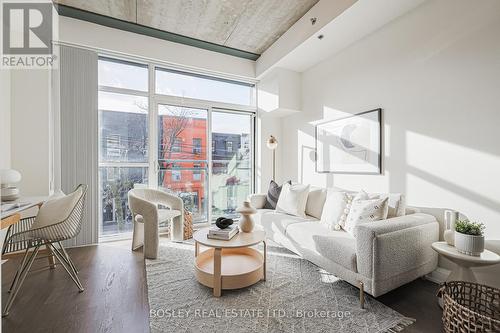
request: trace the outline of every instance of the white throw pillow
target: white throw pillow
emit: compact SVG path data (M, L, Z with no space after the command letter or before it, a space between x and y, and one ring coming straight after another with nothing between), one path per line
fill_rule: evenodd
M330 228L334 229L339 222L348 202L349 197L347 193L343 191L338 191L328 188L326 198L324 205L321 217L321 223L327 224Z
M350 209L346 219L345 225L344 229L353 236L356 237L356 227L360 224L369 222L373 221L382 220L387 218L388 210L388 198L384 198L382 199L354 200L352 201Z
M68 218L74 207L78 201L82 194L82 190L80 187L79 189L67 195L60 197L56 198L52 198L41 206L39 211L30 229L44 227L61 222Z
M336 230L345 229L346 221L348 215L350 211L351 207L353 201L362 200L366 200L370 199L369 195L364 191L362 190L356 194L352 193L346 193L346 204L344 208L343 212L338 220L336 227L334 229Z
M390 193L388 194L380 195L380 198L387 196L388 198L388 208L389 206L388 214L388 218L390 218L402 216L406 215L406 200L404 195L399 193Z
M366 199L379 199L388 198L388 214L387 218L397 217L406 215L406 200L404 195L400 193L367 193L362 190L357 194L359 195L364 193Z
M287 214L306 218L305 211L310 185L294 184L292 185L288 183L284 183L277 204L276 208L276 212L286 213Z
M327 190L323 188L311 187L308 196L305 211L306 215L314 217L321 220L323 209L325 205L325 201L327 196Z

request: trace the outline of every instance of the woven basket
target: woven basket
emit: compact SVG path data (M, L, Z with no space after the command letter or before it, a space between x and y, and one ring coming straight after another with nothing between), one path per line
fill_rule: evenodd
M185 210L184 211L184 240L187 240L192 238L193 234L193 217L191 213L189 211Z
M460 281L451 281L443 284L438 292L438 296L442 297L443 301L443 319L444 332L452 333L481 332L500 332L500 290L495 288L475 283Z
M193 222L192 213L186 210L184 210L184 228L183 240L187 240L192 238L193 234ZM170 224L162 234L166 237L170 237L170 231L171 226Z

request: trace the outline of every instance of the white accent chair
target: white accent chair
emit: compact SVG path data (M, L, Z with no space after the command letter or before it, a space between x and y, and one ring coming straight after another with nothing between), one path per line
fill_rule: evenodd
M171 240L176 241L183 241L184 213L184 205L182 199L177 196L159 190L151 189L134 188L128 192L128 200L134 224L133 233L132 250L134 251L144 246L144 257L150 259L155 259L158 254L159 232L159 223L166 221L170 221L170 230ZM159 208L159 205L168 208L166 209Z

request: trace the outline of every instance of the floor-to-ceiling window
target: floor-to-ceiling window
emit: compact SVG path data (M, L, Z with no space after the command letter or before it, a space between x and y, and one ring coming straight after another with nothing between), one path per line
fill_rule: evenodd
M207 142L208 134L207 127L208 113L207 109L158 104L158 187L166 191L173 192L183 199L185 207L192 213L195 222L203 222L208 220L208 180L207 173L208 167Z
M131 231L132 227L131 215L128 208L127 193L136 184L148 184L149 153L148 140L149 135L148 116L148 66L144 65L111 59L101 58L98 64L98 72L99 92L98 96L99 128L99 177L100 223L100 233L102 237Z
M132 223L127 201L127 192L135 186L148 186L174 193L183 199L185 206L193 215L195 223L206 223L222 215L236 217L235 210L253 189L254 171L253 167L255 92L254 84L179 71L148 64L143 64L102 57L99 61L99 164L100 202L101 206L100 223L101 236L113 236L131 231Z
M237 113L226 111L218 111L212 110L211 134L212 138L211 159L212 168L211 177L212 211L212 219L221 216L237 217L236 209L247 197L252 187L252 137L253 119L252 115L241 113Z

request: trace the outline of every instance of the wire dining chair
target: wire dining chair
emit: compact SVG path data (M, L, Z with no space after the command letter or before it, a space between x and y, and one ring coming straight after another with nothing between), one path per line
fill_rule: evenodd
M78 277L78 271L61 242L75 237L80 231L82 224L86 194L88 186L83 184L77 186L74 192L65 197L67 197L74 194L77 199L67 203L72 206L61 207L70 212L63 220L56 220L47 225L37 227L35 222L37 217L31 217L22 219L14 225L10 226L7 232L6 238L1 255L24 250L24 256L9 289L9 296L1 317L7 316L18 293L41 247L46 246L50 254L56 257L81 292L85 291ZM42 204L37 216L44 208Z

